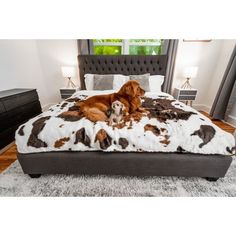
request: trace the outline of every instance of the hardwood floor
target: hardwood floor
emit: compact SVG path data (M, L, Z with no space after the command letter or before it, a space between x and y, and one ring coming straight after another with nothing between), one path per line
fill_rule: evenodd
M202 114L211 119L213 123L222 129L230 133L233 133L235 130L235 128L226 123L221 121L222 120L212 120L210 116L205 112L201 111Z
M16 145L11 146L8 150L1 154L0 155L0 173L6 169L17 159L16 154ZM223 122L219 120L212 120L213 123L221 128L226 131L230 133L233 133L235 130L235 128L226 123ZM203 112L200 112L203 114L209 118L211 117L207 114L208 113Z
M17 159L16 154L16 145L14 144L15 145L11 146L8 150L1 154L0 155L0 172L4 171L7 168Z

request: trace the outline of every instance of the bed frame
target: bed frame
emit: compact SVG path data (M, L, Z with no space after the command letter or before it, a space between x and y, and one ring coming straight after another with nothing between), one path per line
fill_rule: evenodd
M109 153L98 151L86 152L52 152L24 154L18 153L17 156L24 172L34 178L40 177L41 174L72 174L95 175L99 174L106 175L152 176L168 176L191 177L203 177L210 181L216 181L219 177L224 177L232 161L232 157L220 155L206 155L186 153L151 153L147 152L135 153L134 152L128 153L115 152ZM88 73L99 74L142 74L147 73L165 75L168 64L168 59L166 55L152 56L133 56L129 55L115 56L78 55L81 89L85 89L84 74ZM164 84L169 82L165 80Z

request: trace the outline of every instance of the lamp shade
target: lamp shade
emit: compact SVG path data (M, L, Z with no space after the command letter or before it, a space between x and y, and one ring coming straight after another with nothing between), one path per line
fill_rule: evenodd
M186 67L184 70L184 77L187 78L195 78L197 76L198 68L199 67L193 66L189 67Z
M75 76L75 67L71 66L65 66L61 67L62 74L64 78L73 77Z

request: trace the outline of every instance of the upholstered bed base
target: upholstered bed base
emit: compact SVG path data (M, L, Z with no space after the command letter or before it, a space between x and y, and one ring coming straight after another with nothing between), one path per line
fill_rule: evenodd
M115 152L111 153L99 152L47 152L45 153L40 153L24 154L18 153L18 158L24 172L32 177L38 177L42 174L82 174L95 175L99 174L112 175L147 176L159 176L208 177L209 180L215 180L220 177L224 177L232 161L232 157L217 155L203 155L175 153L121 153ZM78 57L81 85L81 89L86 89L85 85L84 76L86 73L99 74L124 74L124 75L149 73L152 75L166 75L166 71L168 67L168 60L167 55L151 55L147 56L131 55L107 56L85 55L79 55ZM163 92L169 92L165 90L169 82L166 78L163 85Z
M118 175L141 176L161 176L198 177L206 177L210 180L215 180L220 177L224 177L233 159L229 156L213 155L181 154L179 153L130 153L116 152L112 153L100 152L46 152L48 153L16 154L24 172L34 177L38 177L42 174L72 174L95 175Z

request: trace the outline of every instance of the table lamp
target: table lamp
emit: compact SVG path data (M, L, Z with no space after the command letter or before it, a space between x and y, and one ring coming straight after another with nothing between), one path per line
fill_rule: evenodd
M76 88L76 86L72 80L70 79L75 76L75 68L72 66L64 66L62 67L61 68L62 74L64 78L68 79L67 88Z
M191 85L189 81L191 78L195 78L197 76L198 68L199 67L193 66L189 67L186 67L184 70L184 76L186 79L185 83L180 87L183 89L192 89Z

